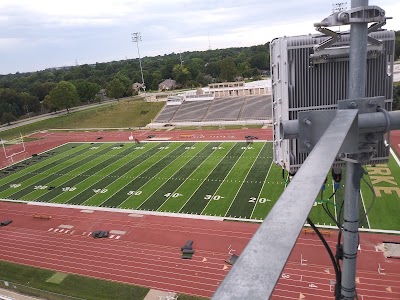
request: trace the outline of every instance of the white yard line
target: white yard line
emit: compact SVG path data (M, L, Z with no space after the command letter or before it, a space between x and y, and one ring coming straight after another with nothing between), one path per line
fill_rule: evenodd
M187 177L172 193L171 191L171 195L177 192L182 185L185 184L197 169L198 168L207 160L205 158L201 163L201 164L196 167ZM163 204L158 207L157 212L170 198L171 200L171 196L169 197L167 197ZM199 153L207 147L210 143L209 141L201 150L196 153L197 154ZM188 163L193 159L196 157L194 155L188 162ZM195 142L198 143L203 143L201 142ZM212 153L216 151L214 149L214 151ZM209 157L211 155L210 153ZM181 166L180 170L182 168Z
M141 205L142 205L155 193L162 187L164 186L166 182L172 178L175 174L183 168L187 164L183 164L180 168L173 173L168 179L165 179L165 182L158 188L149 196L138 206L139 209ZM164 170L177 160L179 158L185 155L189 149L186 149L181 155L177 157L161 170L156 174L158 174ZM197 150L196 154L200 152L202 150L198 151ZM181 145L184 146L182 145L189 142L185 142ZM195 157L194 155L189 161ZM151 180L145 184L145 185L149 183ZM153 180L155 177L157 176L153 176ZM157 209L161 207L161 204ZM164 203L166 201L165 199Z
M65 174L62 174L62 176L66 175L69 176L73 175L75 177L74 178L81 175L87 171L96 167L98 165L97 164L88 169L82 170L81 173L77 174L72 174L72 172L76 171L76 169L69 172ZM90 179L90 178L98 176L98 173L102 171L103 170L99 170L99 171L89 176L86 176L86 178L80 182L79 183L79 184L85 181ZM105 153L95 158L96 160L100 157L106 156L110 155ZM65 179L62 184L64 184L73 179L73 178L70 179L66 178ZM99 151L97 151L98 153L109 148L107 147L103 149L95 149ZM80 166L83 166L90 163L92 161L86 161ZM52 201L64 194L62 193L54 197ZM48 184L50 185L55 181L59 180L61 178L57 178ZM79 193L71 198L71 199L80 194L85 191L84 190ZM119 159L116 161L122 160L127 155L123 156ZM45 196L49 191L42 195L41 196L41 197ZM103 179L104 177L105 176L99 178L99 180ZM104 160L99 162L100 163L104 162ZM90 187L94 185L95 183L91 185L90 186Z
M220 163L226 156L237 143L236 141L233 145L220 160L209 173L205 176L203 180L200 184L190 196L186 202L182 205L178 211L179 212L181 211L183 207L184 207L197 191L204 183L209 176ZM212 154L218 149L215 149L213 153L208 156L214 155ZM220 143L222 144L226 143L224 142Z
M131 183L131 181L130 181L127 183L121 188L115 191L112 195L107 198L100 204L98 205L100 206L111 198L117 193ZM154 148L157 147L157 144L154 144L153 147L152 147L134 158L135 159L140 157L144 155ZM131 170L131 171L139 167L149 159L154 156L151 156L146 159L143 160L132 169ZM148 170L144 170L144 171L139 174L139 175L132 177L132 181L133 180L139 177L145 172ZM122 175L125 176L126 176L126 174ZM129 170L128 174L130 172ZM122 204L121 202L120 206ZM124 202L126 201L125 199Z
M250 167L240 186L237 190L235 195L232 201L225 214L225 216L226 216L234 202L238 194L247 178L251 170L259 156L263 148L263 146L262 146L257 156L253 161L253 162ZM248 149L247 149L241 154L243 155ZM238 162L240 159L240 158L236 161ZM242 217L240 216L239 216L240 218ZM236 163L235 164L236 166Z
M222 185L225 181L225 180L230 174L246 151L245 149L240 156L236 161L224 178L221 182L217 189L215 191L211 198L203 209L201 213L199 214L203 214L203 213L208 206L211 202L213 198L217 193L218 195L218 190L220 189ZM246 175L243 180L244 181L247 175ZM239 191L238 189L237 193ZM243 182L242 183L243 185ZM232 201L233 203L233 200Z
M332 180L333 190L333 195L334 205L335 219L338 220L337 214L336 203L336 198L335 187L334 180Z
M119 204L119 206L122 206L125 202L131 198L131 195L124 200L124 201ZM170 165L166 166L158 172L155 174L154 174L153 178L155 177L167 167L169 166ZM135 177L134 178L134 179L139 177L144 173L148 170L147 169L142 172L142 173ZM139 190L149 182L147 182L143 184L143 185L136 189L137 190ZM184 152L183 153L175 158L172 162L179 158ZM172 151L169 154L173 153L175 150L179 149L179 146ZM153 155L152 156L147 159L149 159L155 155L156 154L160 152L159 150L158 152ZM109 199L112 197L110 197L103 201L103 203ZM138 206L138 207L144 203L144 201ZM184 143L186 142L182 142L182 146ZM159 162L160 160L156 161ZM129 184L128 182L127 186ZM126 185L123 187L124 188ZM165 157L164 155L163 157ZM157 148L157 145L156 146Z
M271 160L270 166L269 168L266 176L263 183L262 188L261 188L259 193L257 199L259 199L261 194L263 190L268 177L272 166L273 164L273 160ZM252 219L254 212L256 208L259 203L258 201L257 201L253 208L253 210L251 214L250 219Z
M364 210L364 214L365 212L367 223L370 230L371 228L369 218L367 214L367 213L364 200L363 197L361 189L360 190L360 194Z
M23 173L17 178L14 181L28 174L32 174L32 176L40 175L42 174L46 175L44 179L54 174L53 169L59 167L59 165L57 164L44 172L40 173L35 172L35 170L28 172ZM79 150L75 152L74 152L59 159L52 162L50 163L53 163L59 161L60 159L67 158L67 162L76 159L75 163L76 162L80 160L75 156L77 152L81 151ZM24 195L24 197L28 196L36 191L37 190L34 190ZM8 196L8 197L12 197L15 193L17 193L21 190L18 190ZM72 171L61 175L66 175L74 171L73 169ZM61 171L69 166L66 166L59 170ZM49 191L45 192L42 196L46 195ZM44 166L39 166L36 170L40 168ZM30 178L26 180L30 180L33 178ZM29 187L27 186L22 189ZM81 155L77 156L80 157ZM49 186L51 183L50 181Z
M106 176L100 177L97 181L86 188L84 188L81 192L74 196L69 200L68 201L76 197L90 188L90 189L100 181L105 178L109 176L107 174ZM129 164L130 162L131 164L132 159L134 159L137 157L133 158L132 158L126 162L126 163L111 171L112 173ZM102 169L86 178L86 179L80 182L79 184L96 176L98 173L103 171L105 169ZM87 202L92 198L98 194L95 193L83 202L80 204L84 205ZM124 156L116 161L112 162L114 163L119 161L128 156L126 155L124 155ZM99 189L106 189L106 187L102 187ZM93 167L93 168L97 167L97 165ZM110 165L106 167L106 168L110 166ZM116 157L118 155L117 153ZM113 183L115 181L114 179ZM61 195L60 193L59 197Z
M400 161L396 154L393 150L394 149L390 148L390 152L397 163L400 168Z
M27 171L25 169L20 171L22 173L18 178L14 179L17 180L21 177L29 173L32 173L36 170L31 171ZM26 160L25 158L24 160L16 162L13 164L3 168L3 169L0 169L0 171L8 168L14 165L22 162ZM45 166L46 165L41 166L40 164L39 166L37 165L43 162L41 161L37 164L31 166L34 167L32 166L38 167L35 169L38 169ZM42 154L44 153L55 149L62 146L62 145L59 146L46 151L40 153L38 154ZM68 157L74 154L79 151L77 151L65 156L66 157ZM53 161L54 162L58 161L57 160ZM55 165L53 168L56 167ZM54 157L55 156L51 157L54 158ZM63 158L58 159L59 160ZM27 172L22 172L23 171ZM29 167L31 167L30 165Z

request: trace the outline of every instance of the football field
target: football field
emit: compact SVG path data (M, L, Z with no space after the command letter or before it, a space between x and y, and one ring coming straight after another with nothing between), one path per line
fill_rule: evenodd
M273 184L266 180L272 162L272 143L255 143L248 145L243 142L162 142L158 143L125 144L117 143L70 143L3 170L0 188L0 198L29 201L35 201L92 206L114 207L146 210L247 218L263 218L271 208L273 202L271 190L274 186L278 195L284 188L283 182Z
M0 199L47 202L51 203L145 210L260 220L265 218L283 191L286 183L282 176L282 170L272 163L272 142L255 142L251 144L241 142L153 142L137 144L133 143L69 143L0 170ZM368 218L364 217L360 218L360 227L386 229L400 229L399 223L395 216L400 210L397 194L381 195L381 199L376 200ZM309 215L316 224L335 225L321 206L327 207L335 218L343 212L341 208L344 194L343 179L341 186L333 196L333 181L328 177L325 190ZM363 196L359 215L364 215L372 201L371 193L367 185L363 182L361 191ZM394 176L398 174L398 166L392 160L389 166ZM371 179L366 175L367 181L371 183Z

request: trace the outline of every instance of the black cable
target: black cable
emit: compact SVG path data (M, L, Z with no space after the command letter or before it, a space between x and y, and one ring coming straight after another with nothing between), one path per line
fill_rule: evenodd
M330 218L335 224L340 230L340 226L337 221L332 214L329 209L328 205L325 205L323 202L322 206L325 211Z
M334 256L329 246L324 238L318 229L314 224L309 217L307 217L307 221L318 236L325 247L332 262L335 272L336 278L335 293L335 297L336 299L340 299L340 295L341 281L341 273L337 264Z

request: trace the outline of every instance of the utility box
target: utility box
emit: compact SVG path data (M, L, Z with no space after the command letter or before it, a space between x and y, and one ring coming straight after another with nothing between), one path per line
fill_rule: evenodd
M298 119L298 112L314 110L332 110L337 109L338 100L344 100L348 98L348 87L350 32L343 32L339 41L320 51L315 49L322 43L327 41L330 37L323 35L309 35L278 38L273 40L270 45L272 86L274 142L274 162L291 173L295 173L301 166L308 154L299 151L298 140L283 140L280 131L280 124L284 121ZM393 91L393 67L395 35L393 31L381 30L368 35L379 42L371 43L367 45L367 75L365 97L385 96L385 110L392 111ZM378 141L375 154L368 162L372 164L386 163L389 158L389 137ZM340 167L344 162L340 160L336 160L333 167Z

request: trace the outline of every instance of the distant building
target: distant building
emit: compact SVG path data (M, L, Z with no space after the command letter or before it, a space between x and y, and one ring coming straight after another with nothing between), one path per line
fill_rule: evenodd
M135 82L134 84L133 82L132 89L132 90L138 93L140 90L141 89L145 86L144 85L143 83Z
M203 88L204 91L212 94L216 98L234 97L247 96L251 96L262 95L271 93L271 85L270 80L260 80L262 81L257 81L246 83L244 81L234 82L213 83L208 85L208 88Z
M159 84L159 90L161 91L172 90L176 88L177 86L176 81L171 79L167 79L165 80Z

